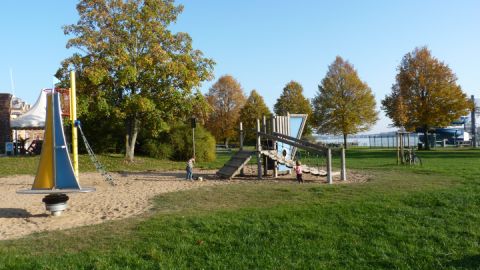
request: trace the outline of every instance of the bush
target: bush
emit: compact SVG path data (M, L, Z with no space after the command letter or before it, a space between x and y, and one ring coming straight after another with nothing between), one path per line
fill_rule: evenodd
M183 125L173 128L170 133L170 140L173 151L172 155L172 159L181 161L182 160L187 160L191 157L193 153L192 140L192 130L190 126ZM195 131L195 154L197 162L207 162L215 160L216 158L215 150L216 144L214 137L204 128L198 125Z
M173 149L171 145L168 143L162 143L156 140L150 139L148 139L143 143L142 148L142 152L146 153L148 156L161 159L169 159L171 158L173 153Z

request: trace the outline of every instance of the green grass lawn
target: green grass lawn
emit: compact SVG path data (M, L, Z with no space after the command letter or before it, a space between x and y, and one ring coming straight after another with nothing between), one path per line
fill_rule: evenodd
M186 161L177 162L168 160L162 160L153 158L138 156L135 157L135 162L131 163L126 163L123 155L117 154L107 154L103 155L97 155L97 158L106 170L114 172L131 171L142 171L155 170L159 171L178 170L185 170ZM14 157L4 157L0 158L0 177L19 174L35 174L36 172L39 160L39 156L16 156ZM194 167L201 169L217 169L223 165L230 157L232 153L217 153L217 160L210 162L198 162ZM79 168L80 172L91 172L96 170L88 155L79 155Z
M370 179L368 183L340 185L280 183L253 181L166 194L156 197L154 210L139 217L62 231L37 233L21 239L0 242L0 268L5 269L255 269L454 269L480 269L480 151L465 149L438 150L418 153L425 164L421 167L396 166L396 153L392 150L351 149L347 153L348 168L368 174ZM146 159L142 164L128 170L161 169L162 161ZM127 170L113 157L102 157L110 170ZM0 172L5 175L5 168L1 159ZM175 163L167 162L167 169L175 168ZM178 163L179 169L183 169L183 163ZM24 164L35 161L27 159ZM220 167L225 161L218 161Z

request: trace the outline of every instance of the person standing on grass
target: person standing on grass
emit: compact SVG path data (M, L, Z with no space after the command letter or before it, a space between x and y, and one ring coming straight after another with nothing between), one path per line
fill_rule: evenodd
M298 183L303 183L302 172L302 168L301 163L298 159L296 162L296 166L294 168L296 174L296 178Z
M186 171L186 180L193 180L193 166L195 162L195 157L191 157L187 162Z

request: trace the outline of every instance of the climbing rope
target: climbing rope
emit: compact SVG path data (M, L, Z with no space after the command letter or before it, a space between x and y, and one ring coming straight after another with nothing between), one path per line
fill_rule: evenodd
M103 166L98 160L95 155L86 138L81 127L81 124L79 120L75 120L75 125L78 129L79 130L85 145L87 151L91 160L94 164L96 169L105 179L105 180L113 186L117 185L116 184L112 176L107 172Z

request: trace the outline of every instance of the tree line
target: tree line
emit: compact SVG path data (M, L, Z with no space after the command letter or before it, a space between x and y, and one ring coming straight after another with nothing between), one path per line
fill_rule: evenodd
M136 145L155 145L156 140L168 144L164 137L175 133L182 134L185 124L194 116L214 136L216 141L226 144L236 137L238 122L242 121L246 130L254 130L257 118L272 115L258 91L252 90L247 98L240 84L232 75L224 75L217 80L204 96L199 90L201 84L213 78L214 61L192 46L192 38L186 33L174 33L169 29L183 9L183 5L175 5L173 0L138 0L124 1L102 0L83 0L76 6L80 17L78 23L63 27L65 34L71 36L66 48L75 48L77 52L63 61L56 75L66 87L68 83L68 71L75 68L77 76L79 118L86 123L94 145L125 153L126 160L133 161ZM421 129L427 134L432 127L446 125L460 116L465 115L471 104L456 82L457 78L447 65L432 56L427 47L420 47L405 55L400 64L392 92L382 100L382 108L392 120L394 126L411 131ZM343 135L345 146L348 135L368 130L379 119L374 96L368 84L360 79L353 65L338 55L319 84L315 97L310 100L303 95L303 88L299 82L291 81L286 84L273 108L274 114L301 113L309 115L304 137L312 133ZM253 140L254 133L247 134L246 141Z

